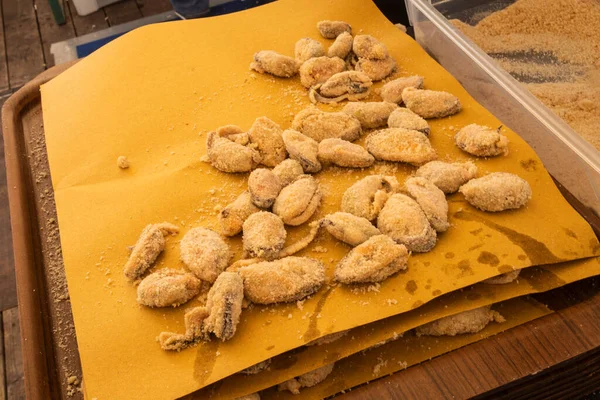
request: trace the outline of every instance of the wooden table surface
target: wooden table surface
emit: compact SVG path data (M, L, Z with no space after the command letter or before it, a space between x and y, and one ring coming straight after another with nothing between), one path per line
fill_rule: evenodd
M356 389L343 396L349 399L414 398L463 398L476 395L492 388L499 387L486 393L484 397L505 398L597 398L592 393L600 389L599 359L600 355L600 279L596 278L570 285L569 290L557 291L537 298L561 310L543 319L543 327L538 323L528 324L487 340L455 351L452 357L441 357ZM167 0L125 1L108 6L86 17L78 17L72 4L62 1L68 23L60 27L55 24L47 1L21 0L0 0L0 26L3 37L0 41L0 107L12 93L41 72L54 65L49 49L52 43L89 33L132 20L166 11L172 8ZM24 398L23 368L15 283L2 137L0 136L0 400Z

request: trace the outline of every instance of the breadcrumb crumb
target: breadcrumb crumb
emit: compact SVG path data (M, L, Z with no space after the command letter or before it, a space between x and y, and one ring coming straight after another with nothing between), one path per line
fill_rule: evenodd
M124 156L119 156L117 159L117 166L122 169L126 169L130 167L130 163L128 159Z

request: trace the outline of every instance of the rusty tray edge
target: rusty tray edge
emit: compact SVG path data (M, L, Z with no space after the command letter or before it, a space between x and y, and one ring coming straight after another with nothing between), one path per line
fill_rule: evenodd
M51 399L51 394L56 392L51 390L48 362L51 357L47 350L48 340L44 320L42 298L43 294L39 292L41 278L36 270L35 232L31 222L35 219L35 210L31 210L29 188L25 183L30 179L20 157L24 150L17 133L22 131L19 119L21 111L29 104L40 96L40 86L52 79L75 63L67 63L45 71L29 82L7 99L2 108L2 128L3 132L8 194L13 246L20 328L23 353L23 361L25 384L25 394L27 399Z

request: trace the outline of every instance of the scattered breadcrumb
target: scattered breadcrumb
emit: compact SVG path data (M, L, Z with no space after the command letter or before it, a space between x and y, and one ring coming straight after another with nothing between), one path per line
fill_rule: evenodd
M117 166L122 169L126 169L129 168L130 164L129 160L124 156L119 156L117 160Z
M446 335L451 336L468 333L475 333L484 329L490 322L494 321L500 323L505 322L505 318L496 311L491 310L491 306L486 306L452 315L442 318L420 326L416 328L416 332L417 336L425 335L440 336Z
M328 251L328 249L322 246L316 246L310 250L313 252L318 253L327 253Z
M388 360L384 360L383 358L379 357L377 359L378 362L375 365L372 370L372 375L375 377L379 376L381 371L381 369L386 367L388 363Z

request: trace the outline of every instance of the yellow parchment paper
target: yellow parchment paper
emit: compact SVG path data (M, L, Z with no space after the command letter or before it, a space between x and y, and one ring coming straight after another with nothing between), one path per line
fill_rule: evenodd
M499 333L554 312L534 299L526 297L512 299L495 305L491 308L500 312L507 320L503 323L491 323L483 330L474 334L458 335L454 337L433 337L425 336L417 337L411 332L405 336L376 348L359 353L338 362L326 380L311 388L302 389L300 395L293 395L287 391L279 392L274 388L261 393L261 399L311 399L324 398L359 385L387 375Z
M254 375L235 374L185 398L192 399L205 399L218 400L239 397L265 389L330 363L344 358L394 337L418 326L445 316L533 293L547 291L600 273L600 258L586 259L544 266L528 268L522 271L517 280L508 284L496 285L481 283L442 296L414 310L352 329L345 337L332 343L316 346L303 347L274 357L269 369Z
M295 304L245 310L235 338L225 343L214 341L180 353L164 353L154 341L160 331L183 331L183 309L149 310L137 305L135 290L121 275L128 254L125 247L134 243L146 223L168 221L180 225L183 232L171 239L157 266L180 267L178 242L191 226L214 227L217 211L245 189L247 176L220 173L199 160L205 153L206 131L231 122L247 129L256 117L266 115L287 129L295 113L310 104L298 80L280 80L248 71L253 52L266 48L292 55L295 40L308 36L329 44L319 36L314 24L321 19L344 19L353 25L355 33L370 33L384 42L398 62L400 75L424 74L427 88L451 91L460 98L465 110L449 119L431 121L431 141L442 159L461 160L470 159L453 145L452 138L456 129L473 122L496 127L501 123L473 101L456 81L436 63L417 44L387 21L369 0L285 0L228 16L147 26L115 40L42 87L42 103L50 166L54 188L67 278L88 396L100 399L133 398L169 398L184 395L267 358L280 354L329 333L347 329L411 310L438 296L512 269L597 255L599 244L588 225L561 196L535 154L514 132L505 132L511 141L509 156L476 161L481 174L493 171L513 171L530 182L534 196L525 209L489 215L472 209L459 194L449 197L451 229L441 236L433 252L412 256L408 271L385 281L377 292L357 294L342 286L326 287L298 308ZM342 192L359 178L372 173L393 173L402 181L415 168L380 164L367 170L349 173L331 168L317 175L326 196L316 218L338 210ZM335 264L350 248L323 235L302 254L324 260L330 277ZM123 154L132 162L128 170L118 169L115 160ZM288 230L290 243L305 233L306 227ZM327 248L327 253L312 252L317 245ZM240 238L230 241L239 250Z

